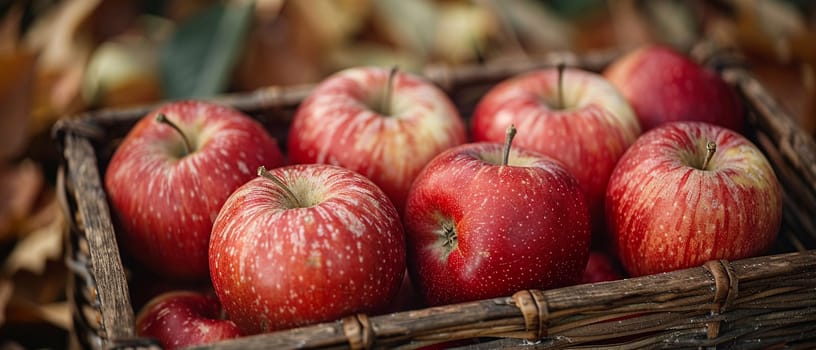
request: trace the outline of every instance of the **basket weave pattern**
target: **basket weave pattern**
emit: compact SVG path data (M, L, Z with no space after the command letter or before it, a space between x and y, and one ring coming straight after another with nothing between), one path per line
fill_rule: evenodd
M786 191L781 238L794 253L767 256L737 261L711 261L700 267L631 279L569 287L546 291L525 290L506 297L378 316L354 315L332 322L273 333L230 340L202 348L215 349L282 348L414 348L452 340L488 337L498 339L461 347L475 349L514 347L557 349L587 345L601 349L732 347L750 349L779 344L805 348L816 346L816 250L807 243L816 240L816 227L811 216L816 212L816 147L812 138L803 134L747 70L739 67L726 67L721 72L724 79L736 87L749 107L750 136L767 155ZM160 348L155 341L137 337L125 266L122 262L101 177L118 139L154 105L130 109L101 111L58 123L53 132L64 158L58 177L59 196L70 222L66 243L66 262L71 270L68 292L72 307L75 341L84 348ZM600 71L614 56L614 52L583 56L561 53L535 60L460 67L429 67L423 74L448 92L465 116L488 87L515 74L560 63ZM280 141L284 134L297 104L310 92L311 86L269 88L250 93L222 97L214 101L234 107L260 119Z

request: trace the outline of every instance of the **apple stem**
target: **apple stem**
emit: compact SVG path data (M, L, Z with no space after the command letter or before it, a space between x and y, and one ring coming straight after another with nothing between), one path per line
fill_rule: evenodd
M380 112L384 115L391 115L391 101L394 82L396 74L398 71L398 66L395 65L390 69L384 92L383 97L380 102Z
M270 173L264 166L260 166L257 171L258 176L264 177L272 181L276 185L283 190L286 196L297 208L303 208L303 206L294 193L276 176Z
M558 77L557 83L558 97L558 109L564 109L565 107L563 89L563 75L565 67L565 62L561 62L557 65Z
M509 160L509 156L512 142L517 130L512 123L506 130L506 134L501 165L505 166L508 165Z
M172 128L180 135L183 140L185 148L185 155L192 153L193 149L189 140L181 129L174 123L167 118L164 113L160 113L156 116L155 120L160 123L166 124Z
M707 170L709 164L711 160L712 159L717 147L715 142L713 141L708 141L706 148L707 154L706 152L706 157L702 166L702 170Z

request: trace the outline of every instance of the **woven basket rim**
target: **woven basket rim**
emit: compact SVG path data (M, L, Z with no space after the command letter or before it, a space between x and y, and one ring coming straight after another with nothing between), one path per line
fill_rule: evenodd
M655 318L651 322L664 322L675 328L680 344L699 346L728 340L733 334L721 334L719 326L744 309L732 306L755 301L767 309L789 312L784 316L805 318L814 322L816 302L808 303L798 299L816 296L816 249L803 252L768 256L732 262L714 260L700 267L663 274L542 291L521 291L512 296L379 316L353 315L337 321L219 343L210 348L241 348L275 344L290 346L295 343L276 343L276 341L304 341L311 346L347 346L351 348L368 348L372 346L406 345L405 337L414 337L409 347L434 344L447 335L457 337L490 336L536 340L554 333L582 334L588 332L587 325L610 319L625 317L635 318L649 311L631 305L659 305L655 310L673 317ZM63 157L58 188L63 205L70 214L73 235L80 235L88 222L77 222L76 215L83 203L77 191L87 191L95 196L95 202L82 208L107 217L101 228L108 237L96 245L116 242L98 169L73 168L82 157L91 157L92 167L97 167L95 144L107 142L108 127L133 121L164 102L122 109L87 112L58 122L51 131ZM83 249L72 239L67 240L70 251L66 259L79 284L96 289L95 295L79 298L92 307L125 308L115 315L101 313L102 324L117 324L117 329L103 329L87 337L85 344L92 347L156 347L156 342L135 336L132 305L127 294L127 283L114 291L104 290L106 286L97 284L99 277L74 255ZM448 92L464 84L480 82L565 62L569 65L602 67L618 53L601 52L595 55L581 56L569 53L554 53L538 59L514 63L457 67L431 66L423 74ZM816 192L816 162L807 163L814 155L813 139L801 141L789 124L761 118L757 124L773 139L768 143L779 151L776 162L785 162L802 175L797 190ZM213 101L240 109L256 111L274 108L295 108L315 85L271 87L250 92L215 97ZM720 67L722 76L739 90L757 114L791 120L742 65ZM672 285L672 277L684 276L685 286L696 286L701 290L680 296L674 291L649 296L662 299L662 304L644 297L645 291L634 286L650 285L661 286ZM571 305L574 309L558 307L558 301L577 295L600 298L598 290L620 290L623 299L601 299L605 305ZM464 319L465 324L427 323L440 313L471 313L480 308L491 310L487 319ZM391 333L389 322L412 325L409 334ZM105 272L124 276L122 261L106 267ZM74 305L74 322L85 323L81 305ZM565 346L563 338L549 338L555 348ZM774 288L764 291L755 285L759 283L773 283ZM102 253L86 247L89 260ZM772 294L758 300L743 300L762 293ZM774 303L788 302L799 307L791 309ZM71 182L82 178L95 180L90 184ZM82 149L81 155L66 155L70 150ZM572 339L590 339L591 335L574 335ZM676 323L678 319L690 321L683 327ZM702 331L706 338L694 341ZM332 334L321 339L313 334ZM624 300L634 304L615 304ZM578 319L567 322L570 317Z

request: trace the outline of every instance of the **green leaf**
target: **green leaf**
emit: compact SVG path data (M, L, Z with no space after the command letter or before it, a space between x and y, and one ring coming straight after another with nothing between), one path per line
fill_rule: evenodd
M559 16L565 19L572 20L579 20L586 17L591 14L606 11L606 1L602 0L548 0L550 1L543 2Z
M162 84L166 97L173 99L207 97L223 92L226 88L233 69L242 50L252 17L254 1L242 2L233 1L228 3L217 3L186 20L178 26L170 39L162 49L160 60L160 68L162 76Z

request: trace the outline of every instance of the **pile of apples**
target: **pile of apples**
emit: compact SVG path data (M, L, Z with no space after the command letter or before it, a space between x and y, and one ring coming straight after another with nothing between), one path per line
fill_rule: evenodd
M124 248L143 265L167 279L211 281L214 295L179 291L160 295L142 308L136 320L139 334L156 338L168 349L333 320L358 312L374 314L404 309L406 296L415 290L424 302L407 306L440 305L508 295L523 289L542 289L621 278L612 261L616 259L631 277L697 266L710 259L737 259L763 253L775 239L781 220L781 188L766 158L741 134L744 114L736 94L719 77L680 54L659 46L636 50L616 61L601 75L563 66L524 74L498 84L481 99L470 120L470 140L465 123L445 93L428 81L407 73L371 67L344 70L324 80L299 107L289 132L286 157L261 124L236 110L196 100L165 104L141 120L120 144L106 171L105 184Z

